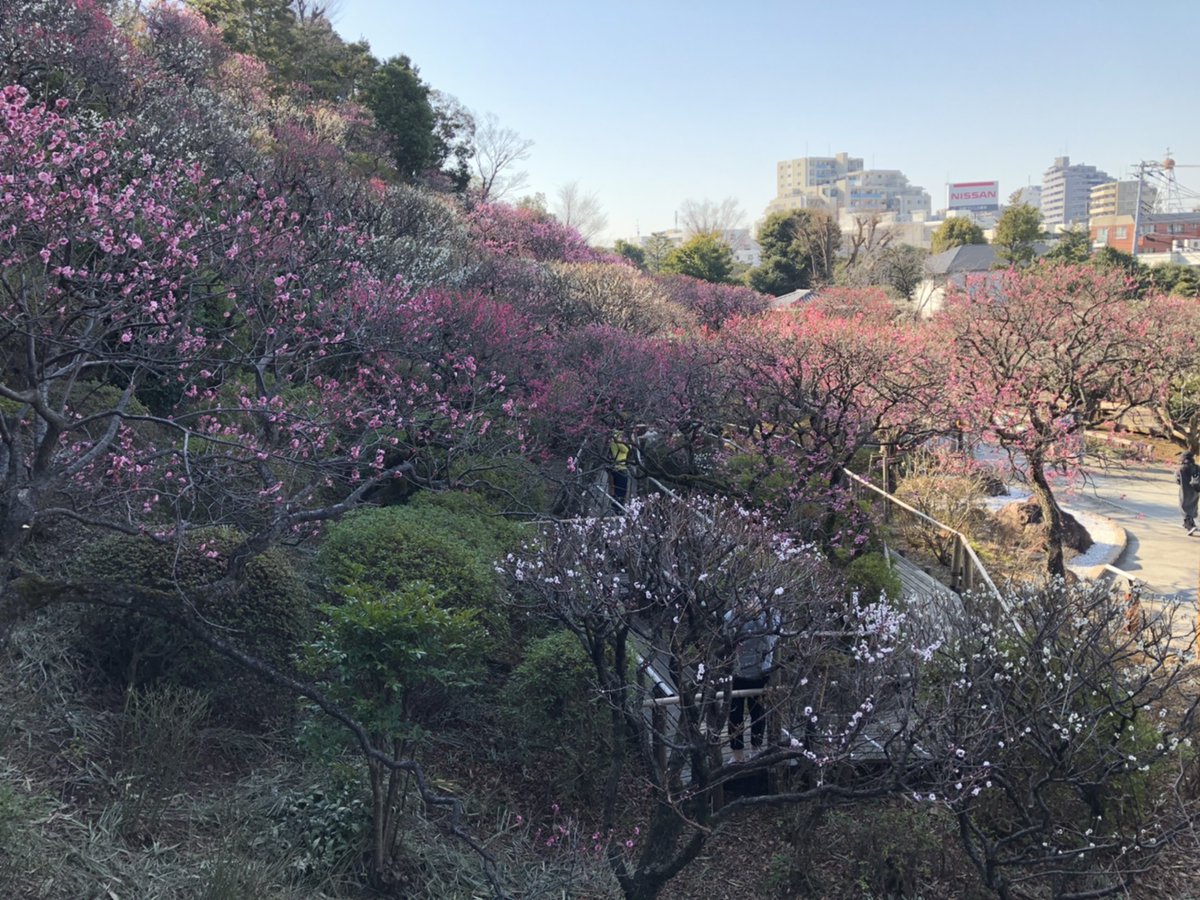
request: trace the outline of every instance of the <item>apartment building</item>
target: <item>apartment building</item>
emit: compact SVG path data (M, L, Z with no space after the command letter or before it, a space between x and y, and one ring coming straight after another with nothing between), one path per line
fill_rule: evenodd
M1108 174L1089 165L1071 164L1069 156L1055 158L1054 164L1044 172L1041 195L1041 211L1045 227L1051 231L1078 223L1087 223L1091 189L1097 185L1114 180Z
M1099 184L1091 188L1089 199L1088 215L1089 221L1094 217L1123 216L1134 216L1138 203L1139 183L1136 179L1126 181L1111 181ZM1153 185L1141 184L1141 207L1143 214L1153 210L1157 192Z
M844 152L832 157L807 157L777 162L777 198L802 195L821 186L830 184L852 173L862 171L864 167L862 158L851 158Z
M892 213L899 221L910 221L916 215L928 215L931 208L930 195L921 187L910 184L907 178L899 170L863 169L863 159L840 153L833 157L808 157L777 162L777 196L768 204L767 213L803 208L819 208L836 215L848 212L852 214L875 214Z

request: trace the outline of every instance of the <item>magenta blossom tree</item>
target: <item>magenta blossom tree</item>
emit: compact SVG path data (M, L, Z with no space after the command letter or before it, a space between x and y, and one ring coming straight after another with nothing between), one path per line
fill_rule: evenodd
M199 164L160 159L131 147L119 123L89 124L70 115L65 100L53 108L33 103L24 87L0 89L0 559L9 575L0 589L0 627L53 602L86 602L165 618L230 658L307 698L354 733L363 757L390 770L413 773L424 801L456 809L451 829L481 850L457 820L457 801L431 788L418 765L376 747L366 729L320 690L238 648L236 637L216 633L197 615L187 590L219 598L233 591L248 559L282 541L298 539L398 480L445 483L455 455L474 447L482 457L520 446L504 373L496 369L522 325L485 297L416 290L399 278L380 279L356 257L363 233L329 215L309 219L250 177L210 177ZM200 547L217 565L211 581L170 592L135 584L95 584L42 568L30 542L62 536L78 541L117 531L184 548L192 545L195 529L232 525L242 537L230 548Z
M196 525L233 524L248 531L247 554L349 507L383 483L416 474L423 453L438 471L436 458L492 433L493 422L509 419L503 374L478 363L474 353L502 353L510 332L478 311L480 299L465 298L447 317L445 297L413 292L397 279L382 283L336 248L357 242L355 230L326 221L311 240L284 199L271 196L252 182L207 178L198 166L164 162L126 148L116 124L89 129L60 111L31 104L23 88L9 87L0 96L0 167L4 203L0 213L0 341L4 362L0 391L7 404L0 413L0 540L4 561L12 566L31 531L68 518L81 525L175 538Z
M695 458L714 415L712 403L717 394L717 367L708 342L702 339L668 339L641 336L608 326L590 326L568 333L548 345L545 374L534 383L527 408L532 447L549 458L568 461L563 487L563 507L576 509L584 492L606 463L614 432L639 449L634 455L641 471L679 483L693 481L702 474Z
M591 262L608 260L608 254L591 248L577 230L562 224L554 217L534 208L495 203L484 203L476 206L468 216L468 223L481 248L497 256L535 260L541 262Z
M683 275L663 277L659 279L666 289L667 295L675 302L692 312L705 328L716 330L731 319L756 315L769 309L770 298L751 289L737 285L713 283Z
M731 323L719 333L718 346L723 358L728 400L728 420L736 447L759 462L749 490L787 478L793 502L827 507L840 505L836 490L842 481L841 473L859 450L873 441L913 442L930 432L929 404L938 387L938 374L925 360L925 334L913 325L894 321L890 306L877 291L837 291L829 300Z

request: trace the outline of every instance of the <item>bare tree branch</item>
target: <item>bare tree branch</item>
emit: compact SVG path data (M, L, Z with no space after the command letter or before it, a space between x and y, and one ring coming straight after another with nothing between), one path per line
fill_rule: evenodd
M680 205L680 219L683 230L688 237L700 234L715 233L722 235L740 227L744 219L744 213L735 198L728 197L718 203L706 198L702 200L687 199Z
M577 181L572 181L559 187L556 193L553 213L563 224L576 229L589 242L607 226L607 217L595 193L584 193Z
M476 114L473 142L475 172L474 176L476 196L480 202L494 202L525 186L528 181L528 173L522 170L513 170L514 165L527 159L533 145L533 141L522 137L513 129L501 126L495 114L489 112L482 115Z

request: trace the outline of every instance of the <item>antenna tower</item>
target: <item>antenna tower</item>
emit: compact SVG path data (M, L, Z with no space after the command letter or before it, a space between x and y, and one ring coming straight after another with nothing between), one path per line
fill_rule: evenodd
M1179 184L1176 175L1176 168L1200 168L1196 165L1179 164L1172 158L1169 147L1161 161L1143 161L1135 165L1138 183L1136 206L1134 216L1134 232L1133 255L1137 256L1139 239L1145 218L1152 215L1186 212L1185 206L1189 204L1195 207L1200 194Z

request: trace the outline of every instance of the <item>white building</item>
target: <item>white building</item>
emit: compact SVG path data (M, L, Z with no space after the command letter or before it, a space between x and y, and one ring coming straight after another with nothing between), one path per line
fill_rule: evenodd
M1069 156L1057 157L1053 165L1044 172L1041 196L1041 209L1044 225L1049 231L1057 230L1058 226L1070 226L1077 223L1087 224L1090 191L1097 185L1114 180L1108 174L1092 166L1080 164L1071 165Z
M753 267L761 264L761 249L748 228L739 228L724 231L721 236L729 246L736 261Z
M739 228L722 231L719 236L729 247L736 262L756 267L761 261L761 253L759 245L748 228ZM682 246L688 239L688 233L679 228L671 228L634 238L633 243L645 249L650 241L664 239L671 249Z
M1019 205L1027 205L1040 210L1042 205L1042 187L1039 185L1030 185L1020 189L1016 192L1015 203Z
M830 184L852 173L862 171L864 167L862 158L851 158L844 152L832 157L807 157L777 162L777 198L798 197L808 195L813 189Z
M1142 215L1152 212L1157 195L1156 187L1144 183L1140 184L1138 180L1110 181L1095 186L1090 190L1088 218L1106 216L1134 216L1139 202L1139 184Z
M863 159L850 157L845 152L832 157L808 157L777 162L777 196L768 204L767 213L804 208L822 209L835 215L845 212L853 214L893 214L897 221L912 221L929 215L931 208L930 196L923 188L911 184L899 170L863 169Z

